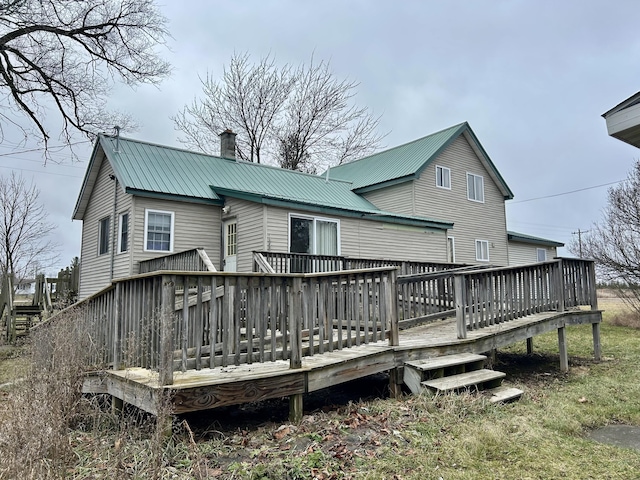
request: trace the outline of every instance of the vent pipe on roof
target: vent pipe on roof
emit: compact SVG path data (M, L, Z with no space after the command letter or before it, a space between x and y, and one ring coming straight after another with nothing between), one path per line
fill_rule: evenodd
M119 139L121 127L117 125L113 127L115 131L116 141L115 153L119 153Z
M220 142L220 156L223 158L232 159L236 160L236 134L229 129L227 129L219 134Z

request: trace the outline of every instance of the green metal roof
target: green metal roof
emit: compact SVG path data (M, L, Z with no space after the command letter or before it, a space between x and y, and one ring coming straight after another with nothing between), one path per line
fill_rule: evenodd
M513 194L483 148L467 122L464 122L403 145L398 146L346 164L330 168L329 173L330 178L340 179L352 182L354 191L363 192L415 179L439 154L463 133L467 133L477 149L481 160L506 198L513 198Z
M542 238L515 232L511 231L507 231L508 236L508 240L539 245L555 247L563 247L564 243Z
M453 223L421 217L400 215L380 210L367 200L353 191L351 183L254 163L232 160L134 140L100 135L93 154L73 218L79 219L83 217L91 187L85 184L96 177L100 165L97 160L99 147L103 150L110 163L119 182L127 193L145 196L217 204L223 204L223 196L243 198L252 201L296 208L369 218L384 221L442 229L451 228Z

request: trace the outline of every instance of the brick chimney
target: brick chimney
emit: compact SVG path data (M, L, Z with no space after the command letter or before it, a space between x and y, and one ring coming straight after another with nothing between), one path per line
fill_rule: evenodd
M236 144L235 142L236 134L229 129L227 129L219 134L221 147L220 150L220 156L224 158L232 159L236 159Z

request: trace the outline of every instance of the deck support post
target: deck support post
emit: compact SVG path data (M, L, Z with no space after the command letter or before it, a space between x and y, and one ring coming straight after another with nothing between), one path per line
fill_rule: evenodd
M601 352L600 329L600 322L592 323L592 329L594 349L594 358L597 362L601 360Z
M122 414L124 406L124 401L121 399L117 397L112 395L111 398L111 410L113 415L115 416L119 416Z
M303 414L303 394L295 394L289 396L289 418L290 422L294 423L298 423L302 420Z
M526 342L527 354L530 355L533 353L533 337L530 337L526 339Z
M401 387L403 375L402 368L397 366L389 371L389 386L390 398L397 399L401 398L402 394L402 387Z
M560 367L561 372L568 372L569 368L568 363L568 357L566 341L566 327L562 327L558 328L558 341L559 347Z

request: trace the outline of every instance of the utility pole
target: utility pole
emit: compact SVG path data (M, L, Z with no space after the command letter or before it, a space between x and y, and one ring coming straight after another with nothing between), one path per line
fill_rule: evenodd
M583 231L579 229L578 228L577 232L572 232L573 235L578 235L579 249L579 255L581 259L583 256L582 242L582 238L581 238L583 233L588 233L590 230Z

